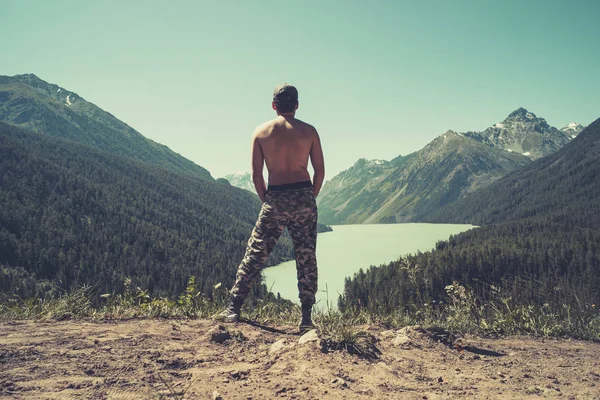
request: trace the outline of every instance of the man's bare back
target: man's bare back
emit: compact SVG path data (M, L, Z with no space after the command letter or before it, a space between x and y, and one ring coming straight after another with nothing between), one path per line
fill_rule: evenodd
M263 165L266 164L269 176L268 181L269 185L279 185L300 182L310 180L310 176L307 168L309 157L315 173L313 184L315 197L319 192L322 184L324 173L324 166L323 155L319 135L314 127L289 115L278 115L276 118L261 125L254 132L252 143L252 160L253 178L259 197L264 201L265 182L262 178Z

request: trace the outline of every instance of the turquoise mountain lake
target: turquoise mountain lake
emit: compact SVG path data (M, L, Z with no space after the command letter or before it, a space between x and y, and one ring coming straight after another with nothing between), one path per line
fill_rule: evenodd
M342 225L332 226L333 232L319 233L317 241L317 258L319 274L319 290L317 294L317 306L323 309L328 304L336 309L339 294L343 293L345 278L352 276L361 269L365 270L372 265L386 264L410 253L423 252L433 249L438 241L448 239L450 235L466 231L475 226L469 225L447 224L404 224ZM288 261L266 269L263 272L266 285L274 293L299 304L295 261Z

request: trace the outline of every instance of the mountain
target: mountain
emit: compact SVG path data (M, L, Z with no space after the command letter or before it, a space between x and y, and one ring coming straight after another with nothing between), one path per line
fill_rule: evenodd
M510 172L529 164L531 160L555 151L576 137L581 126L569 125L574 129L567 132L550 126L541 118L523 108L513 111L504 121L481 132L458 133L450 130L436 138L423 149L403 157L399 156L391 161L361 159L351 168L339 174L325 184L319 202L323 222L332 224L349 223L375 223L420 221L436 210L490 184Z
M166 147L143 136L134 129L107 112L87 101L76 93L45 81L32 74L11 76L0 76L0 121L25 128L51 136L66 138L80 143L97 147L115 154L121 155L206 179L212 180L210 173L205 169L197 165Z
M425 220L440 222L468 222L480 225L527 218L531 216L546 216L554 220L560 218L566 224L575 224L586 227L595 227L589 223L597 220L600 213L600 148L600 120L597 120L579 134L571 143L555 153L537 161L522 169L514 172L493 184L435 212ZM569 211L576 208L577 212Z
M557 152L537 160L427 217L428 222L469 223L483 226L452 237L447 241L438 243L435 251L417 254L381 267L372 267L347 280L341 307L363 307L382 314L423 306L447 299L448 288L456 288L455 281L472 291L474 304L481 305L492 299L497 308L510 310L512 318L547 318L552 321L559 316L569 317L576 315L591 324L597 323L598 314L595 306L600 299L600 157L600 118ZM544 312L534 315L533 306ZM486 310L482 312L495 313L492 306Z
M253 193L255 192L254 184L252 180L252 173L237 172L237 173L227 175L223 177L225 179L232 185L239 188L247 190Z
M405 222L417 221L442 206L458 199L467 193L489 183L511 171L529 163L530 159L523 155L494 148L459 133L448 131L435 139L421 150L404 157L400 156L391 161L376 160L372 161L361 159L351 168L339 174L324 185L319 203L320 213L323 222L332 224L351 223Z
M548 125L545 119L537 117L535 114L523 108L519 108L510 114L504 121L486 129L482 132L465 132L465 135L473 138L492 147L523 154L533 159L535 159L549 155L565 145L576 135L575 131L567 132Z
M94 286L100 293L121 292L126 278L131 278L131 288L139 287L155 295L172 297L184 291L189 276L195 276L198 288L209 297L214 285L220 282L228 288L233 284L237 267L243 256L248 238L261 206L255 195L228 185L194 176L187 172L177 172L61 138L35 133L0 122L0 292L16 293L25 298L48 291L65 290L85 284ZM293 247L287 238L282 237L269 261L270 266L293 257ZM256 285L257 294L264 289Z
M562 128L560 130L568 134L571 138L575 138L578 134L582 132L585 127L582 125L575 122L573 122Z

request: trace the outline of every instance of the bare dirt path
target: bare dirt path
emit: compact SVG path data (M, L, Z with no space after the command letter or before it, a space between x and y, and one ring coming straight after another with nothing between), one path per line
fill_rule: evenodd
M378 329L368 331L380 340L376 345L381 351L380 359L369 361L343 351L323 353L318 340L299 345L295 327L280 327L276 330L242 323L226 326L234 336L222 344L212 342L207 332L216 325L213 321L134 320L108 323L72 321L46 323L26 321L0 324L0 395L13 399L146 399L169 398L198 399L451 399L457 398L498 399L557 398L574 399L600 399L600 344L573 340L544 340L521 337L498 339L465 338L459 348L451 348L412 331L406 336Z

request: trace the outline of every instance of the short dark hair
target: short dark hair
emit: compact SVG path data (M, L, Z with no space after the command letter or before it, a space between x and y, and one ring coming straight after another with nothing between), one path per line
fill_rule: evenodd
M278 102L276 100L275 104L277 111L281 113L289 113L295 111L297 102L286 102L282 101Z
M273 101L275 105L278 112L285 113L293 112L295 110L298 103L298 93L297 89L293 86L286 83L277 86L273 93Z

